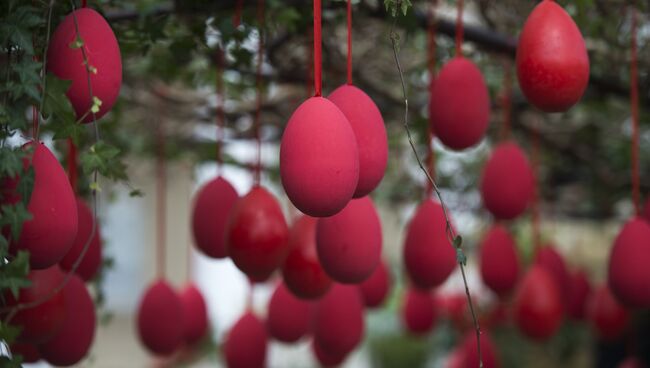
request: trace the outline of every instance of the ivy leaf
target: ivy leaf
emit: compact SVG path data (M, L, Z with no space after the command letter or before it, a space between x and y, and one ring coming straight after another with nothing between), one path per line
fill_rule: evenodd
M46 78L46 84L45 99L43 102L43 117L48 118L53 116L61 122L74 122L74 113L71 105L65 94L68 90L71 83L71 80L63 80L58 78L49 72Z
M80 160L83 171L88 174L92 173L96 170L102 175L109 178L117 180L127 180L126 167L118 158L120 151L117 147L110 145L103 141L97 141L87 152L83 152L80 157Z
M13 240L17 241L20 235L22 228L24 222L32 219L32 215L27 209L24 203L22 201L15 204L11 205L4 204L0 208L2 216L0 219L0 223L4 226L10 226L11 234Z
M0 321L0 339L8 344L12 344L21 332L21 328L17 326L10 325L4 322L5 321ZM4 365L1 366L4 367Z
M35 172L34 168L31 164L24 173L20 177L16 188L16 192L20 195L23 206L27 207L30 201L34 185L35 177Z
M464 267L466 264L467 260L466 256L461 248L457 248L456 251L456 258L458 263L463 265Z
M23 163L22 159L23 155L22 150L18 149L13 149L5 146L5 147L0 148L0 177L5 177L13 178L22 172L23 168Z
M2 278L0 278L0 290L4 290L9 289L11 292L14 298L18 298L18 296L20 289L28 287L31 285L31 281L27 277L29 270L29 253L25 251L19 251L15 258L2 266Z

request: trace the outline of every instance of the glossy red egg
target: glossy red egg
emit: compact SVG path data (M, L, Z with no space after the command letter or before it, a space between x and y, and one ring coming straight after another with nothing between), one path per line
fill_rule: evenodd
M240 368L265 367L268 341L267 332L263 322L251 312L247 312L239 319L229 332L225 340L223 350L227 367L230 368Z
M481 194L484 206L498 219L513 219L522 214L528 206L532 198L535 183L534 174L526 156L519 146L512 142L504 142L495 147L483 170L480 186Z
M483 76L478 68L470 61L461 56L457 56L442 67L435 81L431 86L430 101L429 107L431 127L435 135L446 146L454 150L462 150L476 145L482 140L488 128L490 111L490 103L488 90Z
M533 265L528 271L524 278L520 282L514 301L514 319L520 331L528 337L538 340L544 340L550 337L556 333L562 321L563 311L562 295L551 273L545 268L539 265Z
M347 354L341 355L333 355L330 353L325 351L317 344L315 340L313 340L311 345L313 354L318 362L322 367L335 367L339 366L344 362L347 357Z
M195 246L204 254L209 257L218 259L227 257L225 238L225 231L229 216L233 208L239 197L236 191L230 183L222 177L218 177L206 183L199 191L195 200L192 215L192 232Z
M567 313L570 318L577 320L582 320L585 316L587 301L591 293L591 285L584 271L580 270L570 274L568 289Z
M416 335L423 335L428 334L432 330L436 323L438 318L438 314L435 307L434 299L430 292L421 290L414 288L409 288L405 294L402 309L402 321L404 326L409 333Z
M363 302L356 286L339 284L335 283L325 296L316 303L312 325L315 342L326 353L334 357L345 356L356 348L363 338L365 325Z
M183 308L181 300L179 296L167 282L163 280L158 280L152 284L142 297L137 314L137 327L140 341L147 350L156 355L168 356L175 352L183 343L184 334L183 317Z
M501 225L494 225L484 236L480 246L480 258L479 262L481 275L484 283L499 296L503 296L507 295L513 290L517 283L520 271L520 265L516 245L514 240L506 228Z
M608 284L612 292L620 302L630 307L650 308L650 262L650 225L645 221L639 218L634 218L626 223L617 237L610 254L608 272Z
M226 228L226 237L227 251L236 266L243 272L255 281L264 281L278 268L283 264L288 251L288 228L281 207L272 194L260 186L256 186L246 195L237 202L231 212L230 218Z
M381 261L371 276L359 285L359 287L364 303L367 308L375 308L381 306L384 302L390 290L391 282L390 272L385 262Z
M282 184L290 200L301 212L314 217L332 216L344 208L355 193L359 179L359 153L354 132L346 117L335 104L323 97L312 97L301 104L291 117L283 133L280 150L280 171Z
M385 172L388 156L388 145L386 131L381 113L376 105L368 95L360 89L352 85L345 84L332 92L327 98L338 107L348 120L355 134L359 156L359 177L357 186L353 198L359 198L367 195L375 189L381 181Z
M63 295L65 300L66 316L61 329L51 338L46 342L38 347L42 358L49 363L56 366L71 366L78 363L87 356L94 339L96 327L96 321L95 304L82 279L76 275L72 275L68 282L63 290Z
M381 255L382 239L382 233L380 220L370 196L351 200L345 208L336 215L318 220L316 230L316 246L319 259L325 272L334 280L341 283L359 283L368 279L379 263Z
M588 84L590 65L585 43L580 31L569 14L562 7L552 0L544 0L536 6L527 19L519 38L516 57L517 74L521 90L529 101L538 108L546 112L559 112L566 111L580 100Z
M553 245L548 244L537 250L535 259L535 263L547 269L555 281L561 293L563 303L567 308L568 304L569 293L570 275L563 257L556 249Z
M588 308L588 316L592 326L599 338L608 341L616 340L620 338L627 328L630 318L630 314L615 298L607 286L602 286L595 289L589 301Z
M90 281L96 276L100 268L102 261L102 248L100 228L98 222L93 230L94 221L95 223L94 215L91 209L87 206L82 198L77 197L78 231L72 246L66 255L59 263L62 269L67 271L72 270L75 263L88 243L86 251L75 272L78 275L85 281Z
M294 343L309 333L312 314L312 307L311 302L299 299L292 294L282 282L279 282L270 299L268 306L268 310L266 323L268 332L270 336L279 341L287 343Z
M41 358L40 354L36 346L32 344L16 342L11 344L10 349L13 357L20 354L23 363L35 363L42 359Z
M426 199L418 208L407 229L407 233L403 251L405 266L408 276L415 286L422 289L429 289L441 285L449 276L456 266L456 252L447 235L445 219L441 205L430 199Z
M480 360L482 360L484 368L497 368L501 365L499 364L498 351L488 330L482 330L480 335L481 357L483 359L479 359L478 346L475 332L473 331L466 333L463 340L464 358L464 362L463 367L468 368L475 368L479 367Z
M81 48L72 46L77 38L77 33L75 25L75 16L78 29L78 35L83 41L83 47L88 63L93 70L90 74L90 81L93 95L103 102L95 115L98 120L111 109L119 95L122 79L122 64L119 46L116 38L110 26L102 16L94 10L89 8L83 8L77 10L65 17L52 34L48 48L47 63L47 69L59 78L72 81L66 94L74 109L78 120L88 112L93 105L88 85L88 73L85 66ZM92 123L93 117L92 113L88 113L83 121Z
M298 297L304 299L317 299L324 295L331 288L332 280L323 269L318 258L316 247L316 227L317 219L306 215L297 218L290 231L288 244L289 252L282 267L282 273L284 282L289 290Z
M183 311L183 341L188 345L193 345L201 341L207 334L209 325L207 308L205 300L200 290L192 283L189 283L180 293L180 299Z

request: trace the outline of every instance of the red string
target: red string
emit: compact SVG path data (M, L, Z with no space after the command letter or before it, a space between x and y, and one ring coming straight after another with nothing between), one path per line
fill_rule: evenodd
M463 34L464 30L462 17L463 13L464 1L462 0L458 0L457 5L457 9L456 32L455 42L456 50L456 56L463 56L462 52Z
M307 82L306 86L307 90L307 96L310 97L314 94L314 79L313 81L314 73L314 49L309 44L308 49L308 67ZM313 29L309 29L309 38L313 40Z
M164 134L160 126L158 129L158 146L156 172L157 184L157 190L156 233L156 242L157 274L160 279L165 278L166 250L166 176L165 149L165 141Z
M225 102L225 98L223 80L223 74L225 62L224 61L224 54L223 49L219 48L216 56L217 60L216 81L216 90L217 94L216 98L217 102L216 110L217 114L217 126L216 149L217 150L216 155L218 169L220 172L223 164L222 149L224 137L225 119L226 121L224 106Z
M322 61L321 26L322 21L321 16L321 0L314 0L313 3L314 20L313 27L313 33L314 41L313 45L314 53L314 80L315 96L322 96Z
M254 126L254 131L257 147L257 155L256 164L254 168L254 181L255 185L260 185L261 167L261 153L260 120L263 99L262 82L262 73L264 41L264 26L265 22L264 15L264 0L258 0L257 18L258 20L259 38L257 59L256 80L256 92L257 96Z
M347 0L347 85L353 85L352 78L352 11L351 0Z
M428 20L428 69L430 77L430 83L433 84L435 80L436 52L437 46L436 39L437 25L435 17L435 12L437 4L437 0L432 0L432 5ZM429 127L428 131L427 148L427 167L432 178L435 178L435 152L432 146L433 142L433 131ZM430 198L434 189L428 180L425 191L426 198Z
M86 8L87 6L87 0L82 0L81 2L81 6L82 8Z
M237 0L234 16L233 14L233 24L235 28L239 27L241 25L242 15L243 4L243 0Z
M540 190L539 167L539 158L540 142L539 132L535 126L532 130L532 145L531 160L534 178L535 178L535 182L531 204L532 226L533 245L535 250L539 248L541 240L540 221L539 204Z
M39 135L39 124L38 111L36 105L32 106L32 136L34 141L38 141Z
M640 202L640 186L639 163L639 108L638 85L638 72L636 30L637 26L637 14L636 9L632 6L631 39L631 55L630 78L630 93L632 116L632 126L633 130L632 135L631 153L632 165L632 179L633 199L637 217L641 211Z
M72 139L68 137L68 175L70 184L72 188L75 193L77 192L78 172L78 153L77 148Z
M510 136L511 126L512 102L512 64L509 60L504 60L504 77L502 81L502 90L501 101L503 112L503 122L501 128L500 136L502 141L508 140Z

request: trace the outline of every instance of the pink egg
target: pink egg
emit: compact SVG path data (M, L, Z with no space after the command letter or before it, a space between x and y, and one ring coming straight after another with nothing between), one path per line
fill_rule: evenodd
M184 327L183 340L188 345L194 345L201 341L207 334L209 325L207 307L201 291L192 283L190 283L180 292L180 299L183 310L183 323Z
M359 285L359 286L366 308L375 308L383 304L390 289L391 279L389 270L385 262L381 261L371 276Z
M599 338L606 341L615 341L621 338L628 327L630 319L630 313L615 298L607 286L602 286L595 289L588 303L587 313L593 329Z
M332 92L328 97L343 113L349 122L355 134L359 153L359 177L357 186L353 198L359 198L365 196L374 190L382 180L386 168L388 156L388 144L384 121L378 108L369 96L360 89L352 85L345 84Z
M52 34L48 48L47 63L47 69L59 78L72 81L66 94L74 109L79 120L94 105L88 87L88 73L85 66L81 48L71 47L77 38L77 32L75 28L75 16L78 26L78 34L83 41L83 45L88 63L93 70L90 74L92 94L103 102L95 115L98 120L111 109L118 97L122 80L122 67L120 51L116 38L110 26L102 16L94 10L87 8L77 10L65 17ZM89 112L83 120L85 123L93 121L93 114Z
M354 132L345 116L338 107L326 98L313 96L301 104L291 117L284 131L280 151L280 172L283 186L291 202L302 212L313 217L322 217L331 216L342 210L351 199L356 190L359 178L359 153Z
M429 106L431 127L433 131L443 144L454 150L462 150L473 146L479 143L485 134L489 123L490 107L489 93L483 77L479 69L470 61L461 56L457 56L443 66L431 87L430 102Z
M168 356L175 352L182 345L184 336L183 315L183 308L181 300L178 295L166 281L162 280L158 280L152 284L142 297L137 314L137 327L140 340L146 349L153 354L157 355Z
M634 218L626 223L617 237L610 254L608 273L608 284L612 292L620 302L629 307L650 308L650 262L650 224L639 218Z
M482 363L484 368L497 368L500 366L498 356L498 352L492 339L489 331L485 330L481 330L480 341ZM463 341L464 357L464 363L463 367L468 368L474 368L479 367L480 362L479 358L477 341L475 332L472 331L465 334Z
M438 314L436 310L433 296L427 291L421 290L411 287L406 292L404 298L402 310L402 318L403 324L407 331L414 335L423 335L428 334L432 330L436 323L438 318Z
M333 355L330 353L325 351L317 344L315 340L313 340L311 345L313 354L318 362L322 367L337 367L341 365L345 360L347 358L347 354L339 355Z
M563 304L566 308L568 303L569 293L570 276L564 258L556 249L554 245L548 244L537 250L534 263L540 265L548 270L555 281L561 293Z
M227 257L225 238L225 231L229 216L232 209L239 198L238 194L229 182L222 177L217 177L204 185L199 191L194 202L192 217L192 231L196 247L205 255L212 258L223 258Z
M329 356L338 357L345 356L356 348L363 338L365 325L363 303L356 286L350 285L334 284L330 290L316 305L312 325L315 343Z
M369 197L351 200L342 211L331 217L318 219L316 233L316 240L318 256L324 270L332 279L341 283L360 283L370 276L379 263L381 255L382 240L381 223L373 203Z
M533 339L541 341L546 340L557 332L562 322L563 316L563 310L562 295L558 286L548 269L538 264L531 266L524 278L520 281L514 301L513 312L515 322L522 333Z
M89 281L93 279L98 272L102 262L102 248L100 228L99 224L96 225L93 233L94 214L91 209L87 206L82 198L76 197L77 206L78 226L78 231L72 246L65 256L59 263L60 267L64 270L68 271L72 269L74 264L80 256L84 248L89 241L86 252L75 272L85 281Z
M289 292L284 283L279 282L270 299L268 306L268 311L266 324L269 335L279 341L287 343L295 343L309 333L312 314L312 306L310 302L299 299Z
M587 301L589 298L592 291L591 285L584 271L580 270L569 275L570 279L568 287L567 313L570 318L577 320L582 320L585 316Z
M500 296L508 295L515 287L519 277L520 267L515 241L509 233L507 229L500 225L494 225L484 236L480 246L480 269L483 282L493 291Z
M268 339L264 323L251 312L247 312L239 319L229 332L225 340L223 351L225 358L226 364L228 368L250 368L257 367L261 368L266 366L266 359Z

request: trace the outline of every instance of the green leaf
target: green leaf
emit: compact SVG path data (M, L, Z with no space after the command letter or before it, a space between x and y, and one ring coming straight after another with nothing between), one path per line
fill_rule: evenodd
M118 158L120 151L117 147L110 145L103 141L99 141L86 152L83 152L80 156L81 165L84 173L90 174L96 170L103 176L116 180L127 180L126 167Z
M84 44L84 42L77 34L77 36L74 41L69 44L69 47L72 49L77 49L81 48Z
M27 209L24 203L22 201L12 205L2 205L0 208L2 216L0 219L0 223L4 226L10 226L11 234L13 240L18 241L22 228L24 222L32 219L32 215Z
M455 248L461 248L463 240L461 236L459 235L457 235L453 240L453 244Z
M458 263L463 265L464 267L466 264L467 260L466 256L461 248L456 248L456 258Z
M35 177L35 172L34 168L31 164L24 173L20 177L16 188L16 192L20 195L21 200L24 206L27 207L30 201L34 185Z
M75 121L74 112L70 103L65 94L69 88L71 81L69 80L63 80L58 78L49 72L46 78L46 84L45 99L43 103L43 109L42 113L45 118L54 117L62 123L69 123Z
M18 298L18 295L21 288L25 288L30 286L31 282L27 277L29 270L29 253L25 251L19 251L15 258L1 267L2 275L0 279L0 290L4 291L9 288L14 298Z
M21 328L17 326L13 326L8 324L1 320L0 321L0 339L8 344L12 344L21 332Z
M17 149L15 150L9 147L4 147L0 148L0 177L7 178L5 177L14 178L23 171L23 163L22 159L24 154L23 154L22 150Z
M33 45L30 31L21 27L22 28L16 28L13 33L10 37L10 40L16 44L16 45L24 50L27 55L33 55L34 53Z

